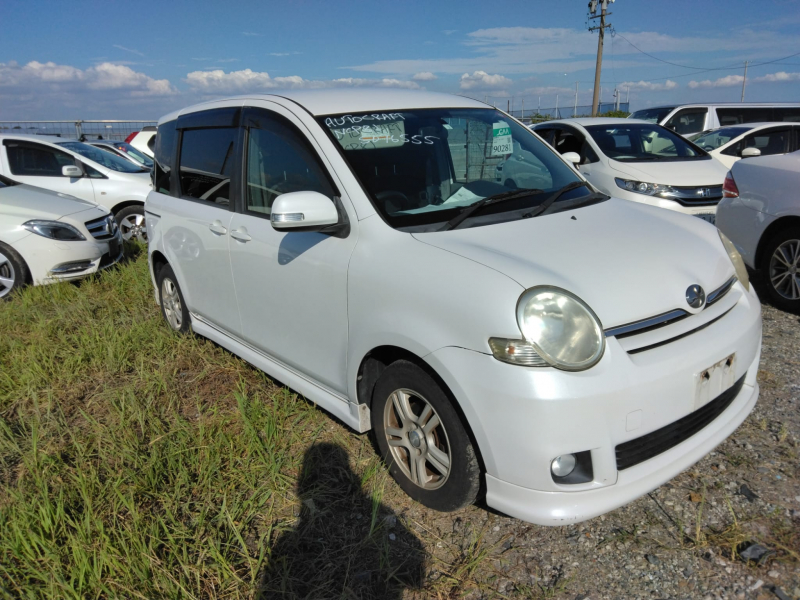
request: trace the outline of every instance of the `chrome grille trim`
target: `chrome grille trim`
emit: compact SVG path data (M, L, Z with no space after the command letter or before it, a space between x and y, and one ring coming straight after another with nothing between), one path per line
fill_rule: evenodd
M113 215L106 215L106 216L86 222L85 225L87 229L94 239L101 240L107 240L113 238L117 232L117 225Z
M706 328L715 323L732 311L734 307L732 307L723 313L696 328L673 337L639 348L627 350L627 354L635 354L647 351L679 340Z
M635 335L674 323L691 315L688 311L681 309L675 309L675 310L645 319L607 329L604 332L606 337L616 337L620 339L628 336ZM703 310L707 308L722 298L730 291L737 280L736 276L733 276L721 286L708 294Z
M723 195L721 185L713 185L709 186L671 186L673 191L659 194L659 197L673 200L685 206L692 206L715 205L720 201Z

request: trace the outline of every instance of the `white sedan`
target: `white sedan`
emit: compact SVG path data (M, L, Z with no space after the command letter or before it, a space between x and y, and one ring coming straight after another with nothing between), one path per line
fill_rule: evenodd
M800 149L800 125L781 122L779 123L753 123L727 126L703 133L693 139L694 143L705 150L729 169L738 161L743 158L790 153Z
M82 277L117 263L122 256L122 240L114 218L107 209L94 203L32 186L21 184L0 176L0 298L8 297L11 292L27 284L45 284Z
M717 204L722 196L722 185L727 169L706 152L674 132L660 125L632 119L594 118L579 118L566 120L550 121L532 126L533 130L565 157L599 190L612 196L673 210L700 217L713 223ZM513 178L516 171L525 168L511 156L503 168L503 179Z
M372 430L392 476L411 497L432 508L450 511L467 505L485 491L486 503L501 512L536 523L563 526L602 514L652 490L702 458L739 426L755 405L761 337L760 305L738 253L711 225L693 217L600 194L555 151L520 123L492 107L469 98L407 90L325 89L233 98L193 106L161 118L156 143L155 188L147 198L148 253L154 287L167 325L177 332L193 331L212 340L284 382L358 431ZM517 145L537 165L536 176L525 189L495 181L495 166Z
M800 312L800 151L789 154L754 158L735 163L725 182L723 199L718 206L718 227L736 246L748 266L761 271L772 303L785 310Z

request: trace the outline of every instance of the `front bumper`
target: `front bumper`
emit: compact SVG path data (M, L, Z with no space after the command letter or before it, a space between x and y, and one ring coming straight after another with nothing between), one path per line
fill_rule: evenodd
M690 335L645 352L629 354L617 338L607 338L606 354L596 366L584 372L570 373L550 368L524 368L499 362L490 355L455 347L443 348L425 357L456 397L475 436L486 471L487 504L512 516L541 525L559 525L588 519L628 503L691 466L732 433L751 411L759 394L756 379L760 353L761 333L760 305L754 291L742 294L734 307L718 321ZM729 406L715 419L689 439L636 466L618 471L615 446L651 433L694 412L697 375L731 354L735 354L735 380L746 374L744 386ZM556 456L590 450L594 477L588 482L569 485L555 483L550 473L550 463Z
M15 248L23 257L30 270L32 279L35 284L46 284L82 278L114 265L122 259L124 253L121 235L118 231L116 236L109 240L62 241L52 240L33 234L26 237L15 244Z

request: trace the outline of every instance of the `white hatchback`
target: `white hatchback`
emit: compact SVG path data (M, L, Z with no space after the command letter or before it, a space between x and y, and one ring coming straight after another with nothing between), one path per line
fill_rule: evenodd
M713 223L717 204L722 197L722 186L727 169L709 154L677 134L659 125L631 119L579 118L559 121L550 121L533 126L532 129L566 158L598 189L609 195L697 216ZM506 179L514 176L515 158L512 154L503 169L502 177Z
M476 100L426 92L362 89L306 91L242 97L197 105L161 118L156 144L155 187L146 204L151 274L165 320L173 330L206 336L287 384L358 431L371 430L395 480L412 498L437 510L453 510L471 503L483 489L488 506L534 523L557 525L591 518L635 499L696 462L733 432L755 406L761 337L760 305L738 252L715 228L696 218L600 194L551 148L509 116ZM495 168L517 146L535 167L523 189L495 181Z
M115 264L122 256L122 240L114 218L107 209L89 201L19 183L0 176L0 299L6 298L15 290L27 284L43 284L83 277Z
M705 132L694 138L693 143L705 150L729 169L740 159L790 153L800 149L800 125L785 123L751 123L724 127Z
M0 174L22 183L70 195L105 206L114 214L125 240L134 239L146 241L146 231L144 223L144 201L151 188L150 174L148 169L136 165L127 160L76 140L65 140L49 136L4 135L0 135Z

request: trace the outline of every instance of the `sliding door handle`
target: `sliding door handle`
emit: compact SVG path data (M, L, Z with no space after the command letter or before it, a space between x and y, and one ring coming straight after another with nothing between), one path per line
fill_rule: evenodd
M252 238L247 232L247 231L243 226L242 228L233 230L231 231L230 236L238 241L245 243L251 240Z
M218 219L209 225L209 230L213 233L219 235L223 235L227 233L227 230Z

